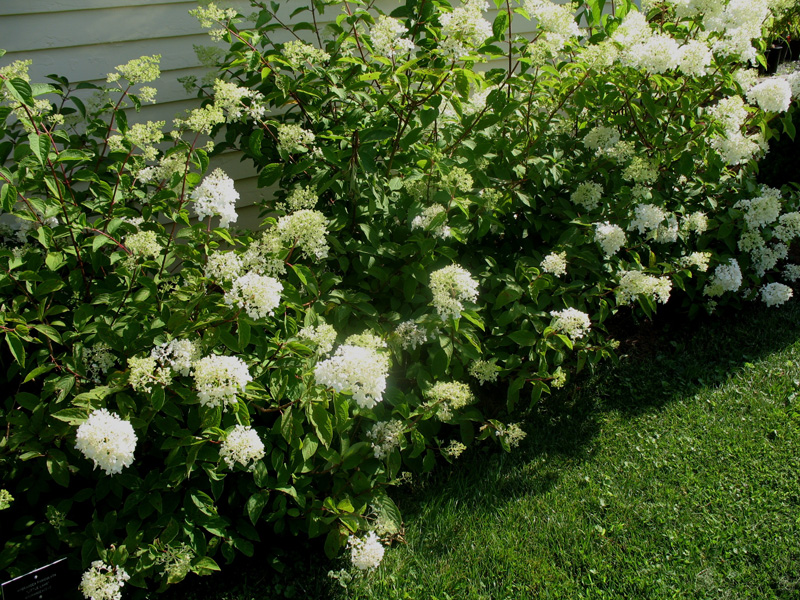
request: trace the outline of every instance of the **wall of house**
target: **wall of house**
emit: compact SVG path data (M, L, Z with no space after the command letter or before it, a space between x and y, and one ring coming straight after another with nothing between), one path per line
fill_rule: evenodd
M178 79L187 76L202 78L207 71L196 56L193 46L212 46L212 41L189 11L197 6L197 0L0 0L0 47L8 52L0 61L1 66L16 60L33 60L30 72L33 81L45 81L46 74L57 73L74 82L85 81L101 83L116 66L144 55L161 54L162 78L153 85L159 90L156 104L143 107L140 113L129 117L130 123L152 120L171 120L197 104L197 100L189 96ZM215 164L235 179L240 195L240 224L257 224L257 202L270 195L270 190L258 189L256 174L250 164L240 161L240 154L233 152L217 158ZM278 18L289 23L291 11L305 4L305 0L282 0ZM216 0L219 6L232 7L245 15L253 11L248 0ZM515 18L515 30L523 33L533 31L533 24L521 18ZM340 9L331 6L319 20L321 24L333 22ZM386 14L399 4L395 0L379 0L378 5ZM486 17L491 21L496 13L493 9ZM307 11L297 19L308 19Z

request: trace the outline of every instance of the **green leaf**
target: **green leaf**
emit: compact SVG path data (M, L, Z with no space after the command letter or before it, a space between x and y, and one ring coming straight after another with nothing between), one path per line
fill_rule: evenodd
M324 405L320 403L311 404L310 417L311 422L315 429L320 440L328 449L333 439L333 426L330 414Z
M509 334L508 337L517 344L522 347L531 346L535 344L538 337L537 332L529 331L516 331Z
M69 470L67 464L66 456L62 451L55 449L51 449L48 454L46 461L46 466L48 471L56 483L64 487L69 487Z
M86 409L78 408L68 408L50 414L52 417L58 420L69 423L71 425L79 425L86 421L88 417L88 412Z
M342 546L344 538L340 533L338 529L332 529L327 536L324 545L324 550L327 557L332 560L337 556Z
M22 79L18 78L13 78L4 80L4 86L12 97L18 101L28 106L33 106L34 102L30 85Z
M250 520L255 526L261 514L268 501L269 493L267 490L261 490L251 495L246 504L246 509Z
M219 571L221 570L218 564L211 558L207 556L204 556L194 562L191 568L193 572L199 575L207 575L215 571Z
M61 345L62 341L61 336L56 329L51 326L42 324L33 324L31 328L35 329L43 334L51 340Z
M271 186L280 179L283 169L283 164L279 163L273 163L265 166L259 174L258 181L258 186L259 188Z
M24 368L25 364L26 356L25 350L22 342L16 334L8 332L10 333L6 333L6 341L17 363Z
M509 16L507 12L503 11L499 12L492 25L493 34L495 38L502 38L506 31L508 26Z

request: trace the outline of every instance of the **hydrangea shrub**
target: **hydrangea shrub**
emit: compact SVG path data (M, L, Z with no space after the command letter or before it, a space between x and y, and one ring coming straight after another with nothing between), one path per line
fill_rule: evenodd
M0 253L2 361L8 391L0 415L0 507L9 533L0 556L0 569L14 576L52 556L69 554L86 597L115 597L131 588L164 587L192 573L207 574L274 531L324 538L330 556L348 547L356 569L370 571L380 563L385 543L400 531L400 515L385 490L411 473L432 469L438 457L452 461L477 440L493 440L508 451L527 435L518 413L583 369L615 354L606 324L611 315L652 314L660 303L681 302L689 314L745 298L776 306L790 299L800 268L789 259L800 228L797 190L760 187L755 175L770 138L792 136L800 73L792 64L767 77L758 73L772 25L797 16L794 4L781 0L648 0L639 12L628 2L503 2L408 0L387 16L363 3L313 1L297 9L293 26L278 17L279 4L254 2L252 19L212 4L193 12L228 49L215 82L199 90L203 105L171 122L137 122L141 104L153 100L160 56L141 57L117 68L101 88L56 77L48 84L30 82L24 62L0 67L0 190L4 243ZM209 169L209 155L233 147L259 169L259 184L278 187L258 231L237 230L239 193L227 173Z

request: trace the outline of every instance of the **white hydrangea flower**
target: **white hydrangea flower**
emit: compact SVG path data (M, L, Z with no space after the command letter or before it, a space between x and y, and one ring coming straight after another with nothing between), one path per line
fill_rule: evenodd
M377 422L367 431L367 438L370 440L374 455L377 459L381 460L389 456L395 448L400 446L405 427L402 421L394 419L389 421Z
M744 124L749 114L744 102L740 96L733 96L724 98L718 101L716 105L709 110L710 114L722 125L724 130L732 132L739 132Z
M239 277L243 269L243 260L234 252L230 251L228 252L214 252L208 255L208 257L204 272L205 277L212 280L220 282L227 282Z
M784 266L783 275L787 281L794 282L800 279L800 265L794 264L788 264Z
M706 272L708 268L711 256L711 252L694 252L691 254L680 259L679 263L682 267L687 268L695 267L702 272Z
M456 440L452 440L448 446L441 449L442 453L451 459L455 459L459 457L465 451L467 447L462 443Z
M640 271L623 271L619 285L616 291L617 301L620 304L626 304L632 302L640 294L647 296L663 304L667 302L671 293L672 283L668 277L658 277L647 274Z
M491 24L482 16L482 12L489 9L488 3L483 0L466 0L463 5L455 9L451 13L447 13L440 16L440 22L442 26L441 32L444 39L440 46L440 48L444 54L457 58L468 55L471 49L480 47L485 41L493 35Z
M499 369L495 363L496 362L479 359L472 362L467 370L472 377L476 378L481 386L485 383L491 383L496 381L498 377Z
M236 393L244 393L247 383L253 380L246 363L242 359L231 356L209 355L201 359L194 364L194 377L200 403L204 406L220 406L225 407L236 403Z
M351 561L354 567L362 571L374 571L379 565L383 558L385 552L385 548L374 532L369 532L362 540L351 535L348 540L348 545L351 550Z
M708 217L701 211L696 211L687 216L683 221L681 225L684 230L694 232L698 235L700 235L706 231L708 227Z
M628 231L638 230L642 234L658 229L658 226L665 220L667 216L663 209L653 204L640 204L635 206L634 211L634 218L628 226Z
M122 469L131 465L133 461L137 437L131 424L103 408L93 411L85 422L78 427L77 431L75 448L81 452L85 457L93 461L95 468L99 466L106 474L111 475L121 473Z
M778 225L774 227L773 232L774 236L779 240L787 244L800 236L800 212L792 212L780 216Z
M763 186L762 189L762 195L756 198L748 200L740 200L735 206L745 211L744 217L748 227L752 229L764 227L777 221L781 211L781 195L780 190Z
M578 310L570 307L560 311L551 311L550 314L555 319L552 325L553 329L568 336L572 340L580 339L586 335L591 327L591 322L587 313Z
M162 247L158 240L157 232L152 231L142 231L125 236L125 245L134 257L154 258L160 255L162 251Z
M255 119L259 119L263 117L266 111L263 95L259 92L220 79L216 79L214 83L214 104L227 114L227 121L231 122L248 117ZM249 104L245 104L244 100L249 100Z
M395 331L396 335L400 338L402 348L406 350L413 350L427 341L428 337L426 330L418 325L412 320L408 320L398 325Z
M793 291L790 287L780 283L770 283L763 286L761 290L761 300L769 307L778 306L789 300L793 295Z
M429 406L435 407L436 413L439 419L443 421L447 421L453 418L454 412L470 404L474 403L476 399L474 395L467 384L456 381L452 381L444 382L440 381L435 383L425 394L430 399Z
M298 211L304 209L313 209L316 205L318 200L318 196L313 186L299 186L292 189L287 196L285 202L279 204L279 207L288 212Z
M669 215L663 223L658 226L654 238L657 243L673 243L677 241L679 229L677 218L673 215Z
M369 331L365 331L359 334L353 334L347 337L344 341L344 345L356 346L381 351L387 348L388 344L381 337L374 334Z
M102 342L94 344L92 347L85 347L82 352L82 356L87 372L88 378L96 383L101 383L101 375L105 375L110 368L116 363L116 358L109 346Z
M618 129L614 127L609 127L600 125L593 128L587 133L583 140L584 146L588 149L594 150L596 154L600 155L613 148L620 140L620 134Z
M157 366L156 359L151 356L142 358L132 357L128 358L129 376L129 384L134 390L146 393L152 392L153 382L163 387L169 386L172 380L172 376L170 370L162 366Z
M728 165L733 166L748 162L750 160L766 147L762 134L757 134L750 136L745 136L741 132L729 130L722 135L716 135L711 137L711 147L718 152L723 161Z
M307 257L321 260L327 257L329 249L326 238L328 232L327 227L327 219L320 211L303 209L278 219L275 230L281 241L291 247L300 249Z
M225 293L224 298L225 303L231 306L235 305L242 309L253 319L261 319L274 314L274 310L280 305L283 286L277 279L269 276L260 275L254 272L249 272L244 275L235 279L231 289Z
M659 74L677 68L682 55L677 41L668 35L654 34L643 42L631 47L622 55L621 59L624 65L655 74Z
M571 201L575 204L581 206L587 210L592 210L598 207L603 194L603 188L601 184L590 182L585 182L578 185L576 189L571 195Z
M679 68L685 74L690 76L699 77L708 73L710 64L713 60L713 54L707 45L702 40L691 40L679 48Z
M622 22L615 31L612 37L613 42L625 50L636 44L644 43L652 34L650 27L645 15L638 11L631 10L624 18Z
M792 95L792 88L788 81L781 77L770 77L762 81L748 90L747 95L747 100L752 104L756 104L763 110L767 112L780 113L787 111L791 103Z
M595 233L594 238L595 242L599 244L607 256L612 256L624 246L626 242L626 237L622 228L615 224L611 224L607 222L595 223Z
M642 184L652 184L658 179L658 171L649 159L639 156L634 156L631 162L622 174L623 178L627 180Z
M430 277L430 288L433 295L433 305L442 320L446 322L449 318L458 319L463 309L463 301L476 302L478 284L471 277L468 271L457 265L450 265L432 273Z
M576 22L574 13L566 6L546 0L524 0L523 7L529 16L537 21L537 26L540 31L539 39L544 39L549 47L554 51L562 49L571 39L581 37L581 30Z
M250 427L238 424L227 435L220 447L220 457L227 465L229 469L233 470L237 462L249 471L253 471L258 461L262 460L265 454L265 447L257 432Z
M330 60L330 56L327 52L305 43L300 40L292 40L285 43L282 50L284 59L288 62L295 68L299 68L303 63L307 62L313 65L323 63Z
M317 352L321 355L327 355L332 351L337 335L337 333L333 326L326 323L321 323L316 326L307 326L302 328L298 333L299 338L313 343L317 345Z
M495 432L496 437L505 440L509 447L517 447L528 434L517 424L511 423L507 425L498 425Z
M414 43L409 39L402 37L409 33L399 20L385 15L380 15L377 21L370 30L370 36L373 50L376 55L389 58L406 54L410 52L414 49Z
M715 297L720 296L727 291L734 292L738 290L742 283L742 274L737 260L732 258L725 264L721 264L717 266L712 277L704 289L705 296Z
M558 277L566 274L567 261L566 260L566 252L561 252L559 253L552 253L545 256L540 265L542 270L547 273L553 274L554 276Z
M446 213L446 208L438 203L425 208L421 214L416 216L412 221L411 226L411 230L420 229L427 230L434 219L440 214ZM433 236L445 239L450 236L451 231L444 221L432 231Z
M194 364L200 357L200 349L197 343L191 340L185 339L175 339L168 342L165 342L155 347L151 351L151 357L157 360L160 365L167 366L176 372L183 376L189 376Z
M352 392L353 398L360 407L369 409L382 400L382 395L385 389L388 372L388 361L384 355L375 349L344 344L338 347L335 353L332 357L318 363L315 368L314 375L318 384L331 388L338 392L348 390Z
M229 224L237 222L236 201L240 198L239 194L235 189L233 180L220 169L216 169L209 175L193 190L191 197L195 202L195 213L200 220L214 216L220 216L220 227L227 228Z
M121 600L122 596L121 589L129 578L129 576L123 567L108 565L101 560L93 561L88 570L82 574L81 581L79 588L87 600Z
M278 148L284 150L289 153L302 152L308 151L315 141L315 135L311 132L304 129L299 125L293 124L282 123L277 126Z

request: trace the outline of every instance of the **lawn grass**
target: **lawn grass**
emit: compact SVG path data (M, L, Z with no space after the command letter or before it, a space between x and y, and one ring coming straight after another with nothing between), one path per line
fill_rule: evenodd
M607 368L541 403L526 420L527 440L510 455L486 449L470 450L455 464L394 493L406 521L405 543L391 547L377 572L348 582L346 589L324 574L347 565L345 559L331 565L313 544L285 556L286 572L274 575L260 559L224 568L222 578L177 589L173 597L242 600L291 597L450 600L552 598L732 598L741 599L800 598L800 307L794 303L777 309L757 308L713 319L700 325L657 327L640 334L619 367Z

